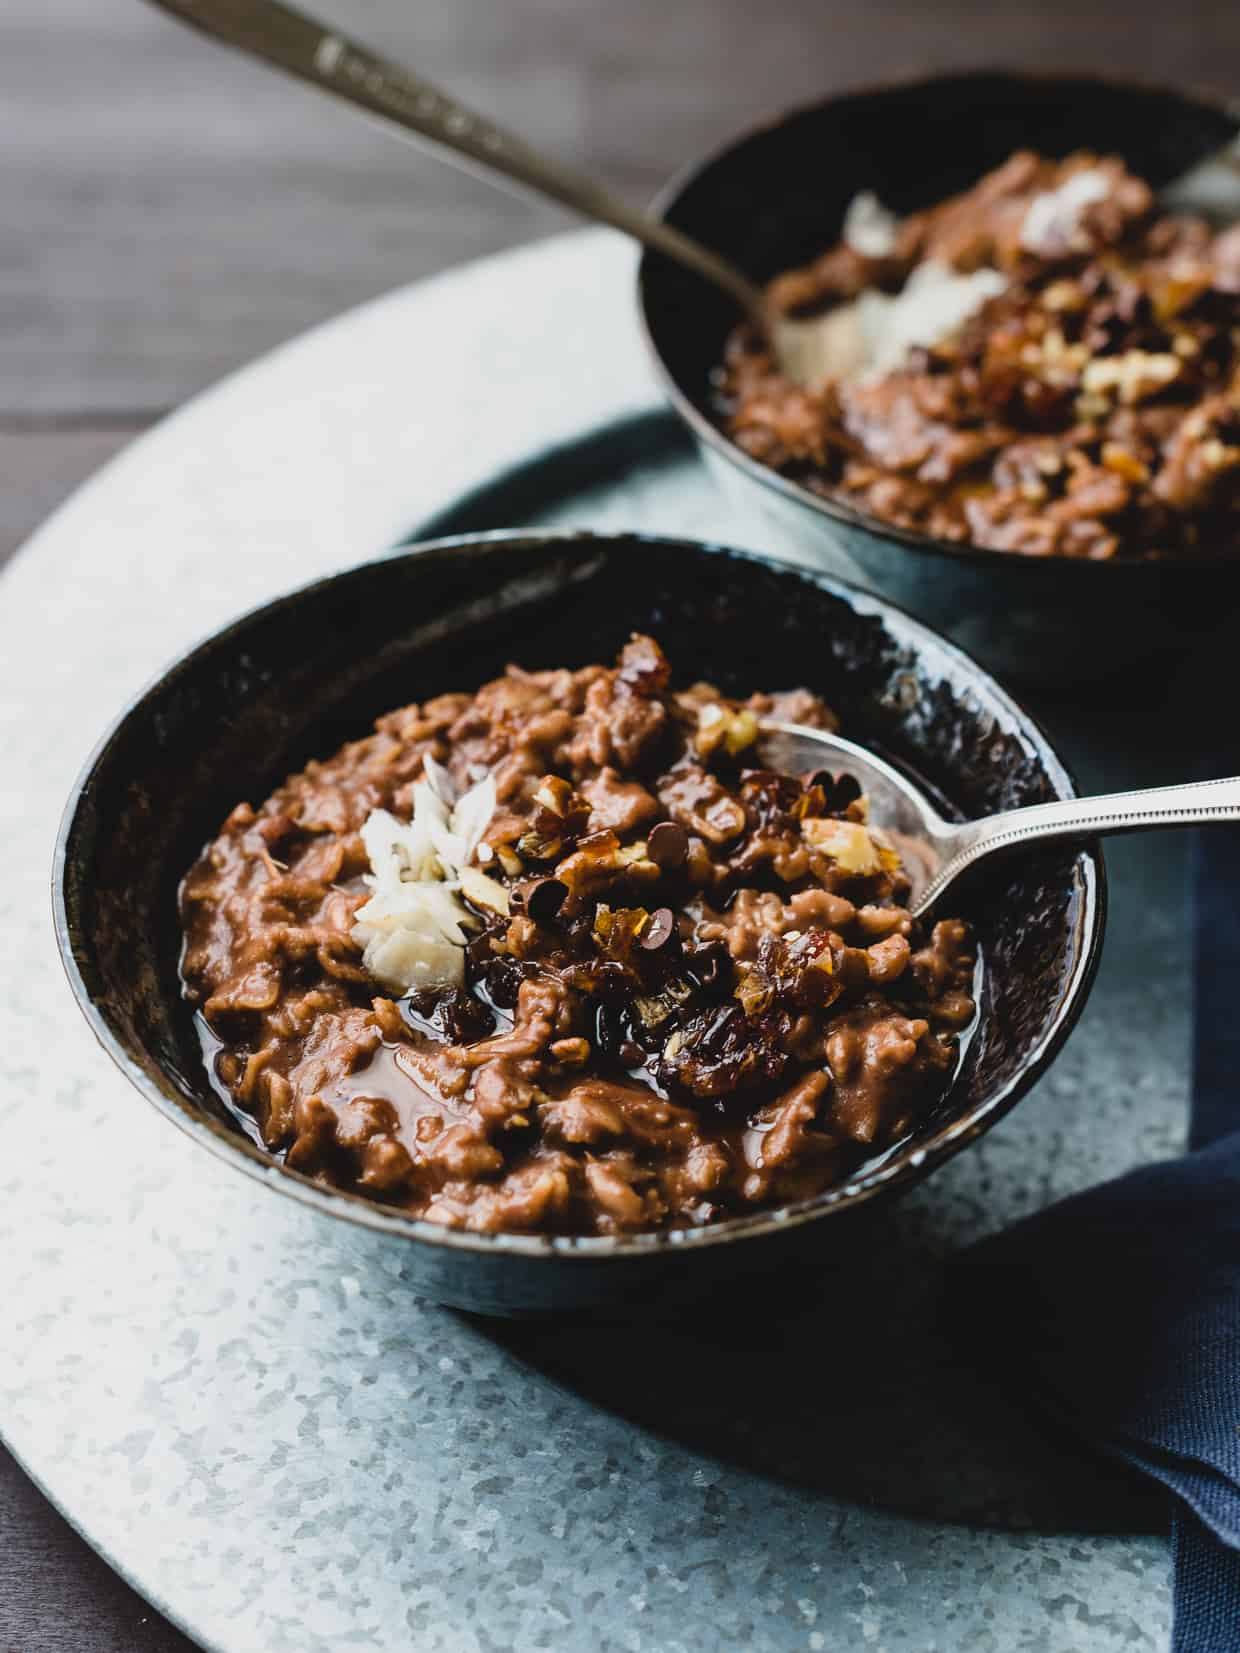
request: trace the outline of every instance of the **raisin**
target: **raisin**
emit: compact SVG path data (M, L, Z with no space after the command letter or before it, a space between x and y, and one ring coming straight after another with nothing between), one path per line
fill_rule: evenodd
M412 994L400 1002L403 1018L414 1031L427 1035L437 1042L458 1045L471 1044L489 1036L494 1030L495 1020L490 1010L468 990L453 988L442 992L426 991Z

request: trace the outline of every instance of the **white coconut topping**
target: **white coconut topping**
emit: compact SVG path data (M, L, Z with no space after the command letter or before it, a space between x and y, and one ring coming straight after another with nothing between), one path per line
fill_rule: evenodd
M889 256L895 249L900 220L869 190L857 194L850 203L844 218L842 237L845 244L864 257L877 259Z
M1086 169L1072 174L1053 190L1043 192L1034 197L1026 212L1021 229L1021 245L1033 253L1055 253L1078 248L1081 244L1081 218L1086 208L1107 197L1110 187L1106 175L1095 169Z
M423 757L423 770L425 778L441 802L450 808L456 800L456 791L450 772L429 753Z
M835 307L813 325L812 351L806 355L806 379L848 381L880 376L902 367L913 348L933 346L951 335L990 299L1005 290L1005 278L989 267L962 275L941 262L926 260L914 268L900 293L891 296L869 288L853 302Z
M877 375L901 367L914 347L931 347L952 335L991 298L1002 292L1007 284L999 272L985 267L964 275L937 261L926 260L914 268L900 293L892 296L870 289L858 301L870 372Z
M406 824L385 810L372 810L361 831L371 870L364 878L372 894L356 915L351 935L364 947L363 965L378 982L399 993L459 985L464 981L464 949L478 920L461 898L461 882L496 807L495 781L489 773L451 806L441 793L451 785L445 769L426 761L427 778L413 785L413 819ZM494 888L507 904L501 885Z

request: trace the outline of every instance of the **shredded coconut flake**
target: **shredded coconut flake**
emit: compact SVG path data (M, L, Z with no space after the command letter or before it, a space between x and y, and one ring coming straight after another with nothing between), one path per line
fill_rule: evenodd
M451 807L456 797L456 790L449 771L432 756L428 753L423 758L423 770L427 781L437 796L446 806Z
M1106 176L1098 170L1087 169L1072 174L1053 190L1043 192L1034 197L1026 212L1021 231L1021 246L1037 254L1053 254L1078 247L1081 235L1081 218L1086 208L1105 198L1110 190Z
M913 348L933 346L954 333L991 298L1002 292L1007 284L1001 274L987 267L964 275L937 261L926 260L914 268L900 293L891 295L869 288L853 302L835 307L813 325L817 337L806 372L811 379L856 380L879 376L901 368Z
M1123 403L1132 404L1160 390L1179 376L1182 365L1177 355L1132 350L1113 357L1099 357L1087 365L1082 376L1082 387L1085 392L1097 395L1115 394Z
M877 259L889 256L895 249L900 220L870 191L864 191L857 194L850 203L845 216L842 234L843 242L864 257Z
M365 880L372 894L356 915L352 936L364 946L363 965L382 985L399 992L460 985L464 979L464 949L477 919L461 898L461 880L497 805L494 778L489 774L467 791L451 809L438 790L447 781L447 771L426 764L428 778L413 785L413 819L405 824L385 810L372 810L361 831L371 869Z
M994 269L984 268L963 275L936 261L927 260L913 270L902 290L892 297L872 289L863 294L858 302L870 373L883 374L901 366L913 348L934 346L952 334L1006 285L1004 278Z
M812 817L802 821L802 833L807 841L830 856L843 872L853 875L871 876L881 871L896 872L900 865L900 857L881 833L855 822L823 817Z

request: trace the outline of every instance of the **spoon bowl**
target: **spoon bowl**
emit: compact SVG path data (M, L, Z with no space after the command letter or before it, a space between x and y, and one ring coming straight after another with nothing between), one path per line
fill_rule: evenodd
M772 768L796 775L831 762L855 779L869 803L872 820L899 853L910 884L909 908L915 917L925 915L962 873L985 857L1044 839L1086 837L1168 826L1193 826L1240 821L1240 776L1031 806L972 821L949 822L905 775L873 753L840 736L809 726L770 719L761 721L763 761Z
M845 773L855 780L868 801L871 821L901 857L903 869L910 882L909 907L916 917L927 909L921 894L930 886L951 854L954 828L900 771L872 752L843 737L807 726L767 718L762 720L759 748L765 766L794 775L825 767L836 774Z

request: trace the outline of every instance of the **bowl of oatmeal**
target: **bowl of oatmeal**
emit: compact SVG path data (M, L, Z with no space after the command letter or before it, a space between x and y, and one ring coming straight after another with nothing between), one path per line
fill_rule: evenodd
M805 326L806 369L794 380L765 339L650 253L642 261L641 296L648 337L669 394L724 482L780 524L790 548L886 590L1002 670L1035 675L1093 672L1201 638L1240 598L1240 175L1215 158L1240 128L1233 111L1174 93L1080 78L971 74L852 95L799 111L728 146L674 184L662 203L668 219L720 248L765 285L774 311Z
M817 1250L852 1213L910 1186L998 1119L1047 1064L1084 1003L1102 931L1102 864L1095 850L1050 847L984 874L926 922L911 919L900 854L846 773L785 774L763 763L764 718L836 727L913 769L945 806L969 815L1071 793L1071 782L1038 727L969 659L885 603L821 576L690 543L579 534L445 541L325 580L237 622L171 668L106 735L67 811L58 855L57 924L70 979L99 1038L141 1091L200 1142L283 1195L406 1244L418 1284L447 1303L508 1314L657 1301Z

